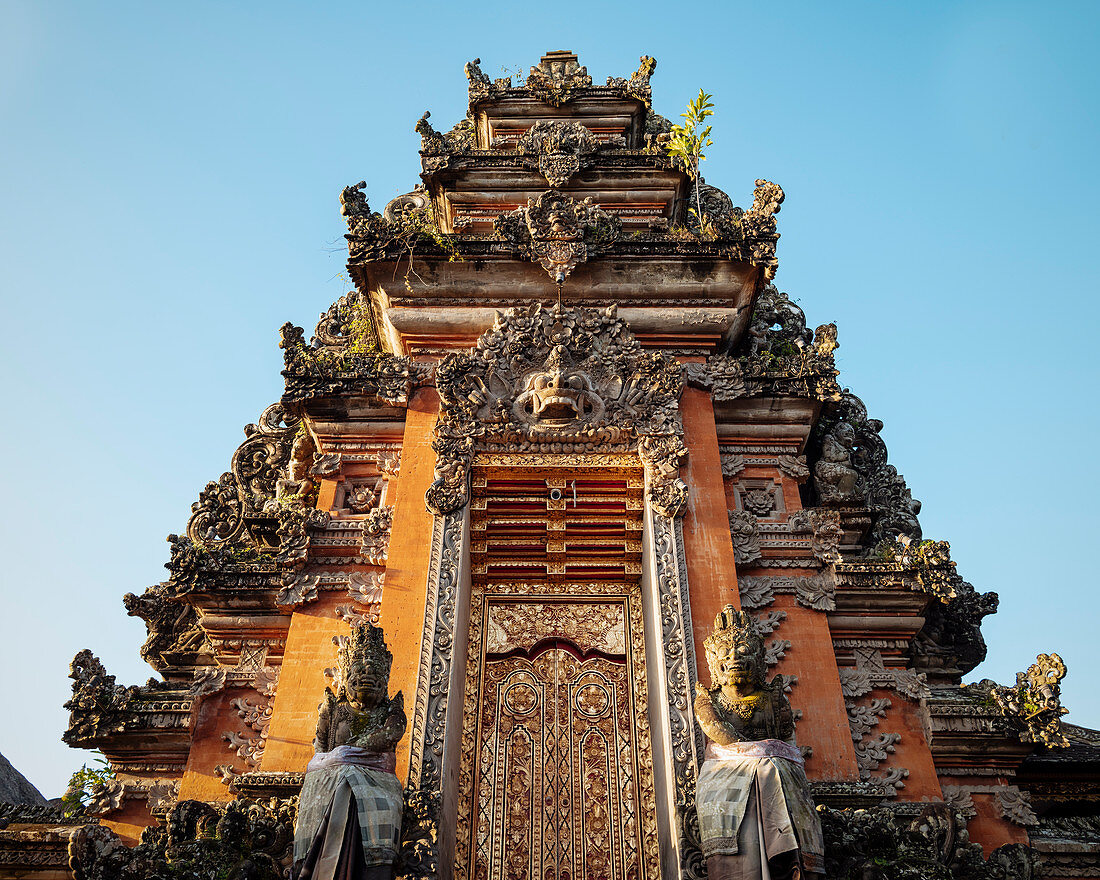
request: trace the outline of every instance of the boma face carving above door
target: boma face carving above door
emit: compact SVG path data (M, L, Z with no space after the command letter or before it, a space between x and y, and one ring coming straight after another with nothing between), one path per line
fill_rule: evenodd
M436 367L436 385L441 401L432 447L436 454L435 480L425 496L429 510L440 515L463 507L469 499L469 475L473 457L479 451L583 454L636 451L647 472L649 502L661 515L678 516L686 503L687 491L677 472L686 452L678 403L683 386L683 369L673 358L643 349L613 307L602 310L535 305L499 313L493 327L484 333L473 350L449 355Z
M513 410L517 418L530 424L538 424L547 428L566 428L576 423L596 420L603 414L606 408L602 398L597 394L591 378L583 371L568 371L563 365L563 352L561 346L556 346L547 360L546 369L527 375L524 384L524 389L516 399Z

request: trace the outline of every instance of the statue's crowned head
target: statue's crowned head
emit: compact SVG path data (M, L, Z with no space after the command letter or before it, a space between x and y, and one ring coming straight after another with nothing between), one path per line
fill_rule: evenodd
M393 656L386 646L382 629L368 623L352 626L352 635L341 639L339 650L339 661L343 690L349 700L364 706L375 706L388 696L389 677Z
M728 684L751 685L761 688L765 683L765 652L764 643L754 620L748 613L738 610L732 605L726 605L715 619L715 632L705 639L704 648L714 687Z

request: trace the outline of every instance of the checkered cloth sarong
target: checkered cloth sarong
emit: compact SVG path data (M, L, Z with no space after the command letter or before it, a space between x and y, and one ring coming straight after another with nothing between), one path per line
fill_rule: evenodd
M395 774L396 760L393 752L378 754L345 744L328 753L317 753L308 765L300 797L294 844L295 862L305 858L326 817L329 821L319 867L329 859L335 869L352 797L356 805L366 866L391 864L397 856L403 807L403 789ZM325 876L319 869L315 876Z
M703 854L707 857L714 855L736 855L738 851L738 832L744 820L751 793L755 790L763 823L762 832L767 859L791 850L799 850L806 871L823 871L824 848L820 822L809 794L801 755L794 745L773 740L751 743L736 743L725 747L708 742L705 760L700 770L697 787L697 805Z

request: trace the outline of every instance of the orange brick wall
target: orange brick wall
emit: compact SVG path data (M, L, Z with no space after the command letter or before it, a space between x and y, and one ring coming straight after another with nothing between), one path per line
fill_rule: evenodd
M232 730L247 735L255 734L243 724L231 702L236 697L256 699L252 689L228 688L221 692L205 697L199 705L193 731L193 738L179 792L179 801L190 799L223 802L233 800L228 787L214 771L216 765L232 764L239 770L245 770L244 763L222 738L223 733Z
M394 515L382 601L380 622L394 658L390 681L391 693L403 692L411 726L425 609L426 589L431 560L431 540L434 518L425 505L425 493L433 480L435 455L430 445L440 402L435 388L418 389L410 403L406 418L401 467L394 504ZM409 735L397 745L397 778L405 780L408 768Z
M348 634L348 623L335 616L335 607L348 601L344 591L321 592L319 599L295 611L292 616L277 689L262 767L266 771L303 771L314 752L312 746L317 724L317 711L327 683L323 671L337 664L337 648L333 641L334 636Z
M703 642L712 631L716 615L727 603L740 607L734 556L725 499L722 489L723 482L713 408L709 393L686 386L680 401L688 458L681 474L689 490L687 510L682 521L696 659L701 681L708 681Z
M787 616L771 638L787 639L793 644L774 671L797 676L799 680L789 696L793 708L802 710L803 718L798 722L796 734L799 745L813 746L813 755L806 763L806 772L811 779L857 781L859 777L837 666L826 615L799 605L792 595L778 595L768 610L786 610Z

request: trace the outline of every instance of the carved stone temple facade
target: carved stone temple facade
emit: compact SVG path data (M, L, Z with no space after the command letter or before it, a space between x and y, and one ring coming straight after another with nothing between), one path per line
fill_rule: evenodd
M75 658L68 744L103 751L115 773L80 816L63 816L46 808L0 808L0 877L170 877L186 863L285 869L295 806L337 637L363 619L382 625L394 658L390 688L404 692L410 730L398 748L398 777L406 785L401 878L704 878L693 799L704 739L692 715L704 637L727 602L754 614L797 719L796 735L824 824L831 877L1100 877L1100 733L1061 722L1059 657L1042 654L1013 686L961 681L986 655L979 624L999 602L959 577L946 544L923 539L914 501L863 402L837 384L835 325L808 328L804 312L773 285L782 188L760 179L747 209L675 166L665 151L671 124L651 108L651 57L629 76L597 84L570 52L550 52L522 83L490 79L469 63L469 115L445 134L420 119L422 182L375 213L360 184L342 192L353 290L323 314L311 338L291 323L283 327L285 394L248 426L227 472L201 490L183 534L172 537L167 580L123 601L149 628L142 655L158 674L145 685L120 686L88 650Z

